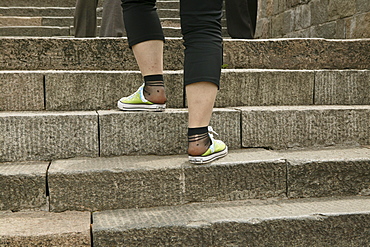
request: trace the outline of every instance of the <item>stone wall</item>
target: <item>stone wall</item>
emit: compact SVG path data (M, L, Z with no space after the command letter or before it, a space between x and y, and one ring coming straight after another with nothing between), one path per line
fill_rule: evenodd
M370 38L370 0L259 0L259 5L256 38L278 38L282 37L291 38L319 38L342 39Z

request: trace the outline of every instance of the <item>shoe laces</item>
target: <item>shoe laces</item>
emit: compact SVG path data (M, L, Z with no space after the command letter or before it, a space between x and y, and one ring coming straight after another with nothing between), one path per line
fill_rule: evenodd
M210 126L208 126L208 132L211 139L213 139L213 135L219 136L218 135L218 133L214 131L212 127Z

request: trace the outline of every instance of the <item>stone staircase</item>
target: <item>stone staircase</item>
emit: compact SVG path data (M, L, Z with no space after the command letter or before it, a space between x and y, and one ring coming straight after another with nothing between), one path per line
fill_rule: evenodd
M195 166L187 163L186 148L187 112L182 83L182 39L174 35L166 40L164 62L169 109L162 113L123 112L116 110L116 100L133 92L141 83L141 76L125 38L76 39L69 37L21 37L9 27L1 27L0 57L0 246L329 246L370 246L370 39L342 40L308 39L224 40L224 66L221 86L211 124L231 149L228 156L209 165ZM50 16L60 10L72 13L74 1L34 1L35 8L29 8L29 2L4 0L0 9L1 18L22 13L46 11L35 16ZM172 1L161 1L159 13L164 13L166 4L177 5ZM40 33L35 36L58 36L52 32ZM66 24L68 32L60 36L70 36L70 24ZM166 19L172 23L178 20Z

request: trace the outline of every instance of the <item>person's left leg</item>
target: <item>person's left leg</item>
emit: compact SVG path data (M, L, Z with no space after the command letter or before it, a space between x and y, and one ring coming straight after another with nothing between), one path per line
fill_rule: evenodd
M128 37L129 44L133 51L140 70L145 82L135 93L127 97L121 98L118 102L118 107L123 110L134 110L163 111L165 108L166 97L163 79L163 47L164 37L161 25L156 11L155 0L122 0L124 21Z

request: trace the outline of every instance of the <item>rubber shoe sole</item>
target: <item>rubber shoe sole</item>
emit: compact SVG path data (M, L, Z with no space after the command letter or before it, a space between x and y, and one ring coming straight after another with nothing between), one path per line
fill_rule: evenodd
M190 163L200 165L209 163L217 159L224 157L228 154L228 150L227 145L222 151L218 152L205 156L190 156L189 154L189 161Z
M119 101L118 101L117 105L120 110L127 111L147 111L162 112L165 110L166 106L166 104L133 104L123 103Z

